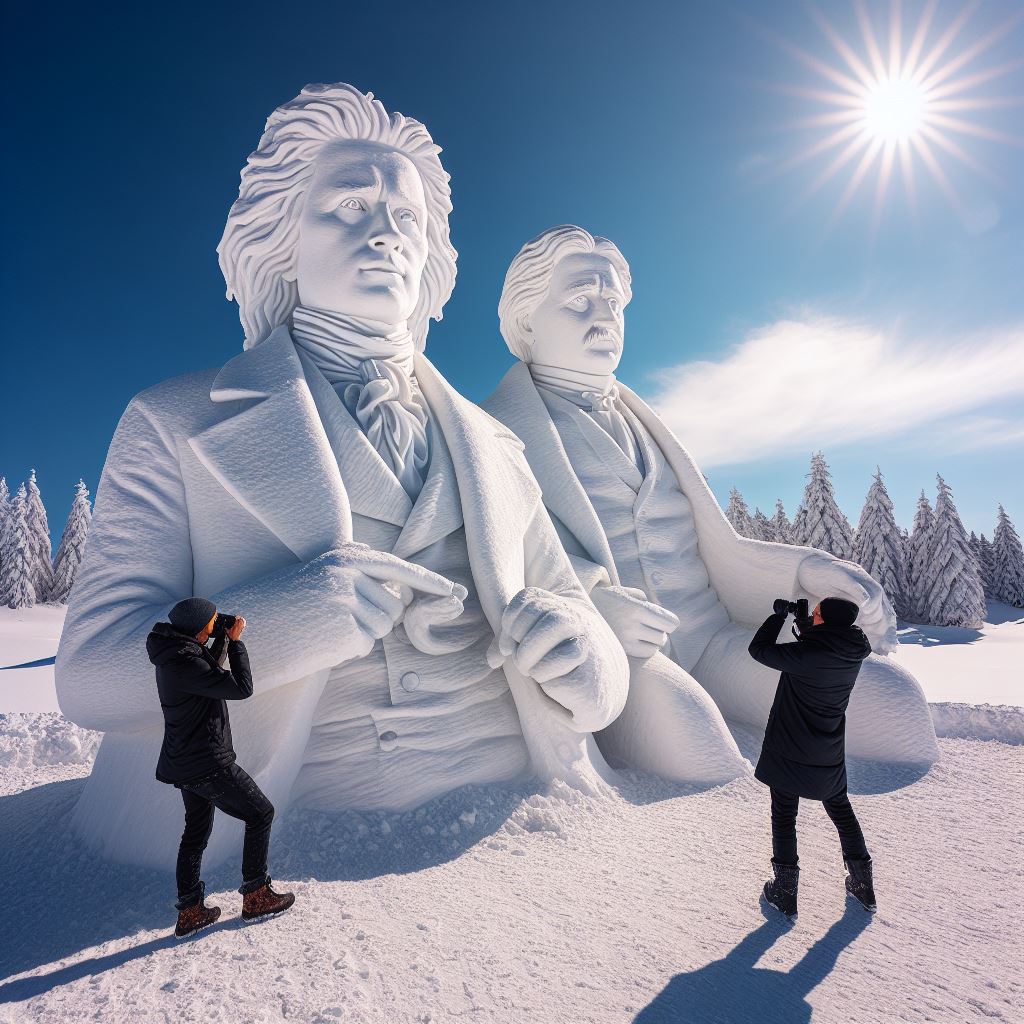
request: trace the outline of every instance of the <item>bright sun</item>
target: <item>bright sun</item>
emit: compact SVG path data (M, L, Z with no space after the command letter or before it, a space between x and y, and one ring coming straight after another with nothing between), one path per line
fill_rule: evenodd
M926 94L916 82L908 78L881 80L866 96L863 107L864 129L873 137L892 142L911 139L919 133L926 122L928 105Z
M827 162L804 193L804 198L843 172L849 176L832 219L837 221L870 174L875 178L874 226L878 225L894 174L898 171L911 207L916 208L916 168L922 166L958 213L966 215L942 162L952 159L989 178L992 172L965 147L969 138L1024 145L1018 136L991 127L978 119L983 111L1022 105L1022 96L987 96L983 87L1020 66L1020 57L996 64L978 60L1024 19L1024 9L1018 8L1008 19L971 42L960 42L961 34L979 5L969 1L943 26L934 25L938 0L926 0L915 26L904 25L900 0L890 1L887 33L879 33L865 0L852 0L861 39L847 40L814 3L808 3L808 12L836 53L833 62L808 52L766 29L761 30L775 43L825 81L817 85L779 85L774 88L817 102L819 110L791 124L795 130L823 129L823 135L784 163L781 169L789 169L814 158Z

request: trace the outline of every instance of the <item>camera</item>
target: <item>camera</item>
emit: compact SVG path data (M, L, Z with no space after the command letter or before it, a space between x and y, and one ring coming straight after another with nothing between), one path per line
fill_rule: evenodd
M212 636L216 637L227 633L235 624L236 620L235 616L222 613L218 613Z

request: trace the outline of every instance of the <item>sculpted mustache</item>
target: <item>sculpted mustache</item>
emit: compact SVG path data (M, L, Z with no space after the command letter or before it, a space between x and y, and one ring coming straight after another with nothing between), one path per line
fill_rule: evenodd
M599 341L612 341L619 345L621 338L617 332L603 326L596 325L588 331L584 337L584 343L586 347L591 347Z

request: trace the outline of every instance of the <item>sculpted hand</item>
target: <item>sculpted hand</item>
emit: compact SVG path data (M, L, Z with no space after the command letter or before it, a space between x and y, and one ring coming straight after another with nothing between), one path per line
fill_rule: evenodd
M489 662L495 667L508 657L520 673L535 680L549 696L571 712L573 727L582 732L592 731L605 727L614 715L612 695L606 693L600 677L601 659L595 656L590 626L585 616L572 602L540 588L526 587L515 596L504 611L499 634L488 655Z
M667 641L669 634L679 626L679 618L667 609L647 600L646 594L641 589L616 586L597 586L590 593L591 599L601 615L610 626L628 656L641 659L647 659L660 650Z
M339 623L335 634L338 660L342 661L368 654L376 640L389 634L406 611L406 607L418 594L461 605L466 589L423 567L362 544L348 543L324 553L303 567L304 584L315 588L326 605L326 620Z
M453 593L450 597L428 596L416 596L405 612L402 625L411 643L421 652L432 655L448 654L463 650L481 636L480 623L483 614L464 616L464 604L468 591L460 584L455 584ZM461 616L463 621L453 625Z
M797 579L798 585L814 598L811 605L824 598L832 596L845 598L861 606L857 622L868 638L875 654L888 654L897 648L896 617L892 606L881 587L865 570L855 563L837 559L823 552L808 555L800 564Z

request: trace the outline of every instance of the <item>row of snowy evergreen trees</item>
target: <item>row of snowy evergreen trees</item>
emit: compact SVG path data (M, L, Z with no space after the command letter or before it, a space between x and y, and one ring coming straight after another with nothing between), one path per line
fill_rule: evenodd
M55 559L51 557L51 543L47 515L33 469L28 484L23 483L12 498L5 477L0 477L0 604L13 609L31 607L37 603L67 604L74 579L83 556L91 518L91 508L86 487L80 479Z
M868 492L856 531L836 502L827 463L820 452L813 455L803 500L791 523L779 499L772 519L757 509L751 514L739 490L732 489L726 515L739 535L755 539L811 546L860 564L881 585L901 618L926 624L978 627L984 622L986 598L1024 608L1024 550L1012 522L1000 504L992 542L965 531L953 501L952 490L939 475L934 509L922 490L911 532L896 526L892 503L878 470Z

